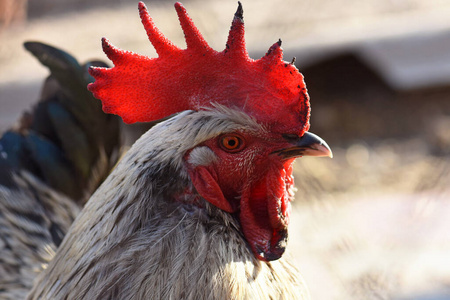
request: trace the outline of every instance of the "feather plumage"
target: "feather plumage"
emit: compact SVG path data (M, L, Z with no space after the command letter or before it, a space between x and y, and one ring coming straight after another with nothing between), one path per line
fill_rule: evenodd
M92 80L86 70L92 65L106 66L103 62L92 61L80 66L74 57L59 49L37 42L29 42L24 45L41 63L49 68L51 73L44 83L40 100L31 111L24 114L18 126L6 131L0 139L0 299L23 299L31 288L35 278L48 264L82 206L107 175L117 159L120 147L118 118L102 114L101 105L86 89L87 83Z
M186 111L156 125L140 138L127 153L108 178L92 197L74 224L53 260L37 282L28 299L49 298L126 299L306 299L307 289L296 269L284 259L273 262L259 261L248 248L238 220L233 216L210 204L197 193L189 177L183 158L187 151L220 134L242 130L257 134L264 130L255 120L240 111L218 106L211 110L195 112Z

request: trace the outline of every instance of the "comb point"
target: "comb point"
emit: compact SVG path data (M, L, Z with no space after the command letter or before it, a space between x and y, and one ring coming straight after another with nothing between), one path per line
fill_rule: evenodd
M237 18L241 19L243 22L243 9L242 5L240 1L238 1L238 7L236 11L234 16Z
M97 78L102 77L103 72L102 71L102 70L106 70L107 69L102 69L99 67L90 66L88 70L88 73L92 76ZM90 86L92 83L89 84L89 85Z
M107 38L103 37L101 41L102 41L102 48L104 52L110 60L114 62L115 64L120 63L123 57L123 51L113 46Z
M143 2L139 2L139 6L138 4L140 18L146 32L149 40L152 44L159 56L163 56L170 53L180 49L175 46L172 42L165 37L161 31L157 28L152 19L147 9L147 8Z
M245 34L243 16L243 11L242 4L238 1L238 7L234 16L227 40L225 52L229 55L235 55L236 57L249 58L245 43Z
M281 39L278 40L278 41L271 46L265 55L262 59L263 60L267 60L278 59L282 60L283 52L281 46Z
M197 51L195 52L203 53L206 48L207 52L212 50L207 43L189 16L185 8L180 2L176 2L174 5L183 31L185 36L185 40L187 45L187 49L192 49Z

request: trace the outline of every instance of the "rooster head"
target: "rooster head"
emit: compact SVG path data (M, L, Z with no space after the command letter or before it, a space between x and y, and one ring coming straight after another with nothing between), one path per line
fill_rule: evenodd
M332 156L331 151L325 142L317 136L309 132L310 103L303 77L294 65L282 60L281 41L275 42L262 59L254 60L249 57L245 45L244 34L243 11L240 3L234 16L225 49L220 52L213 50L206 42L180 3L176 3L175 7L185 36L187 49L180 49L168 40L155 25L144 4L139 2L139 13L149 39L158 53L159 58L151 58L116 48L106 38L102 39L103 50L114 63L113 69L92 67L89 72L96 80L87 87L102 102L104 112L120 115L126 123L154 121L185 110L202 111L219 110L221 115L233 116L242 125L248 125L225 131L201 141L183 154L188 174L197 193L216 207L238 216L244 237L257 258L266 261L281 258L286 245L291 200L293 196L292 164L296 157L307 155L318 156Z

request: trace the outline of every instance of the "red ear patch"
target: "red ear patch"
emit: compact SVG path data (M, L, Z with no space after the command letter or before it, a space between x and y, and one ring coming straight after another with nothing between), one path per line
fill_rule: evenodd
M303 76L299 73L295 66L282 60L281 41L274 44L263 58L256 60L250 58L245 47L242 7L240 3L233 20L225 50L221 52L214 51L205 41L180 3L175 4L181 26L185 34L187 49L182 50L171 43L158 29L149 15L145 5L141 2L139 8L141 19L150 41L158 52L159 58L151 58L117 48L111 45L107 39L102 40L104 53L114 62L114 68L92 68L89 73L97 80L88 86L96 98L102 100L104 112L120 115L126 123L153 121L181 111L190 109L199 110L217 103L226 106L241 109L275 132L303 134L309 127L309 100L303 80Z
M206 200L215 206L227 212L231 213L235 212L231 205L225 198L220 187L217 182L213 177L206 167L198 166L193 169L189 169L188 172L194 186L199 194Z

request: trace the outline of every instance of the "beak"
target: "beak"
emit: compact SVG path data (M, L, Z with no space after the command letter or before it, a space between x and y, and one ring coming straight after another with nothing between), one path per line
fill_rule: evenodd
M284 135L283 137L291 143L293 147L289 147L279 150L272 152L276 153L284 159L288 159L296 157L305 156L324 156L332 158L333 156L332 152L330 148L324 140L318 136L309 132L307 132L301 137L290 135Z

